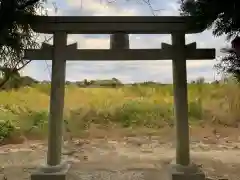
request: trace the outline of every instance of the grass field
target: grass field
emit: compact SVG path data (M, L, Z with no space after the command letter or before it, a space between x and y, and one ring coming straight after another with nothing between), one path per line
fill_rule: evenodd
M171 126L174 124L173 107L173 98L172 85L133 86L117 88L79 88L73 85L66 86L64 118L66 127L70 129L72 136L77 135L94 125L100 128L114 127L123 128L145 128L158 129L167 126ZM46 134L48 120L49 98L49 93L50 89L49 85L38 84L33 87L28 87L13 91L1 91L0 94L1 103L0 108L0 137L4 139L14 132L25 134L29 133L41 135ZM189 121L191 125L208 124L215 124L229 126L237 126L240 115L240 87L233 84L188 84L188 90L189 112Z

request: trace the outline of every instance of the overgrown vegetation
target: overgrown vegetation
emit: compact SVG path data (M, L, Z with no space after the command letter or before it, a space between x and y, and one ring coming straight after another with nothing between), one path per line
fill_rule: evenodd
M172 85L164 85L151 83L147 85L144 82L142 85L136 84L132 86L124 86L117 88L80 88L75 84L66 85L65 109L64 112L65 126L72 135L78 135L87 130L93 125L100 127L137 128L147 128L158 129L167 126L174 126L173 105L173 100ZM0 132L0 138L5 139L11 136L17 129L22 135L29 136L33 136L37 135L38 137L46 135L48 122L49 95L50 85L46 84L36 84L29 87L23 87L17 90L1 91L0 94L1 103L0 110L1 127ZM188 94L189 98L189 120L191 124L213 124L238 127L240 119L240 86L233 83L224 84L218 83L207 84L202 82L192 84L188 84L189 88Z

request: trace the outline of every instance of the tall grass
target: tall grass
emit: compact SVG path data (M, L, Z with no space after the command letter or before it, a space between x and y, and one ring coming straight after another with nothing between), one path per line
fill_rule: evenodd
M89 128L92 124L102 126L116 126L126 128L144 127L156 129L166 126L171 126L174 124L173 103L173 98L172 85L133 86L117 88L80 88L72 85L66 87L65 99L64 118L68 125L68 128L75 133ZM240 120L240 86L232 84L190 84L188 87L189 122L192 124L204 123L213 123L228 126L236 126ZM43 134L47 131L50 85L36 85L35 87L29 88L23 88L16 91L0 92L1 105L0 106L0 120L8 120L24 132L33 132Z

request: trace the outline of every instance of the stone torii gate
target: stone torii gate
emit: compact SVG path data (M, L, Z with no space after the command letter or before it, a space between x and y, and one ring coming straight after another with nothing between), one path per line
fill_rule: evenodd
M172 59L173 73L174 101L174 109L176 121L176 164L172 166L171 177L174 180L196 179L200 180L205 179L204 173L194 168L190 164L189 139L188 114L187 85L186 60L190 60L215 59L215 49L196 49L196 42L186 45L185 42L185 34L197 33L202 32L205 28L200 26L195 22L193 17L169 17L165 16L161 17L125 17L114 16L108 17L89 17L49 16L47 17L37 16L35 21L32 25L33 30L40 33L53 34L53 45L43 43L42 49L29 49L25 51L25 58L35 60L52 60L51 94L50 103L49 126L47 164L31 175L32 180L39 180L43 178L59 179L65 179L69 165L61 161L62 140L63 118L65 79L66 60L71 60L75 61L84 60L90 61L139 60L163 60ZM111 49L77 49L77 43L67 45L67 34L111 34ZM171 34L172 40L172 44L162 43L162 49L129 49L129 39L128 34Z

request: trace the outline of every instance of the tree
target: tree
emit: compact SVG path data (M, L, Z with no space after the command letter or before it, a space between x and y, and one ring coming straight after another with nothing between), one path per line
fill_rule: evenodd
M36 33L35 34L31 28L30 23L33 19L33 18L39 11L43 6L44 0L0 0L0 50L0 71L6 70L6 69L10 70L7 75L0 83L0 88L9 80L12 74L15 74L29 63L30 63L30 60L24 60L23 55L24 49L29 48L36 48L40 46L36 41L38 37Z
M195 83L198 84L204 84L205 82L205 78L204 77L200 77L196 79Z
M216 36L227 35L227 41L232 40L232 48L222 48L222 52L226 53L226 55L220 59L219 63L215 65L215 67L219 73L225 73L233 75L240 82L240 41L240 37L238 36L240 32L240 17L239 8L240 4L239 0L227 0L229 1L223 0L181 0L180 5L180 9L181 15L185 16L188 15L195 16L196 20L195 22L201 23L203 25L207 28L213 27L213 35Z
M224 48L223 47L222 52L226 54L226 55L221 58L219 63L216 64L215 67L218 71L218 72L223 74L225 75L229 75L236 79L237 82L240 82L240 59L236 52L230 49Z
M213 35L218 36L222 36L220 35L226 34L228 40L238 35L240 31L240 14L238 13L239 9L238 9L240 4L238 0L228 0L230 1L222 0L223 1L215 0L181 0L180 5L180 9L181 15L185 16L188 15L195 16L196 19L198 23L202 23L207 28L213 27Z

